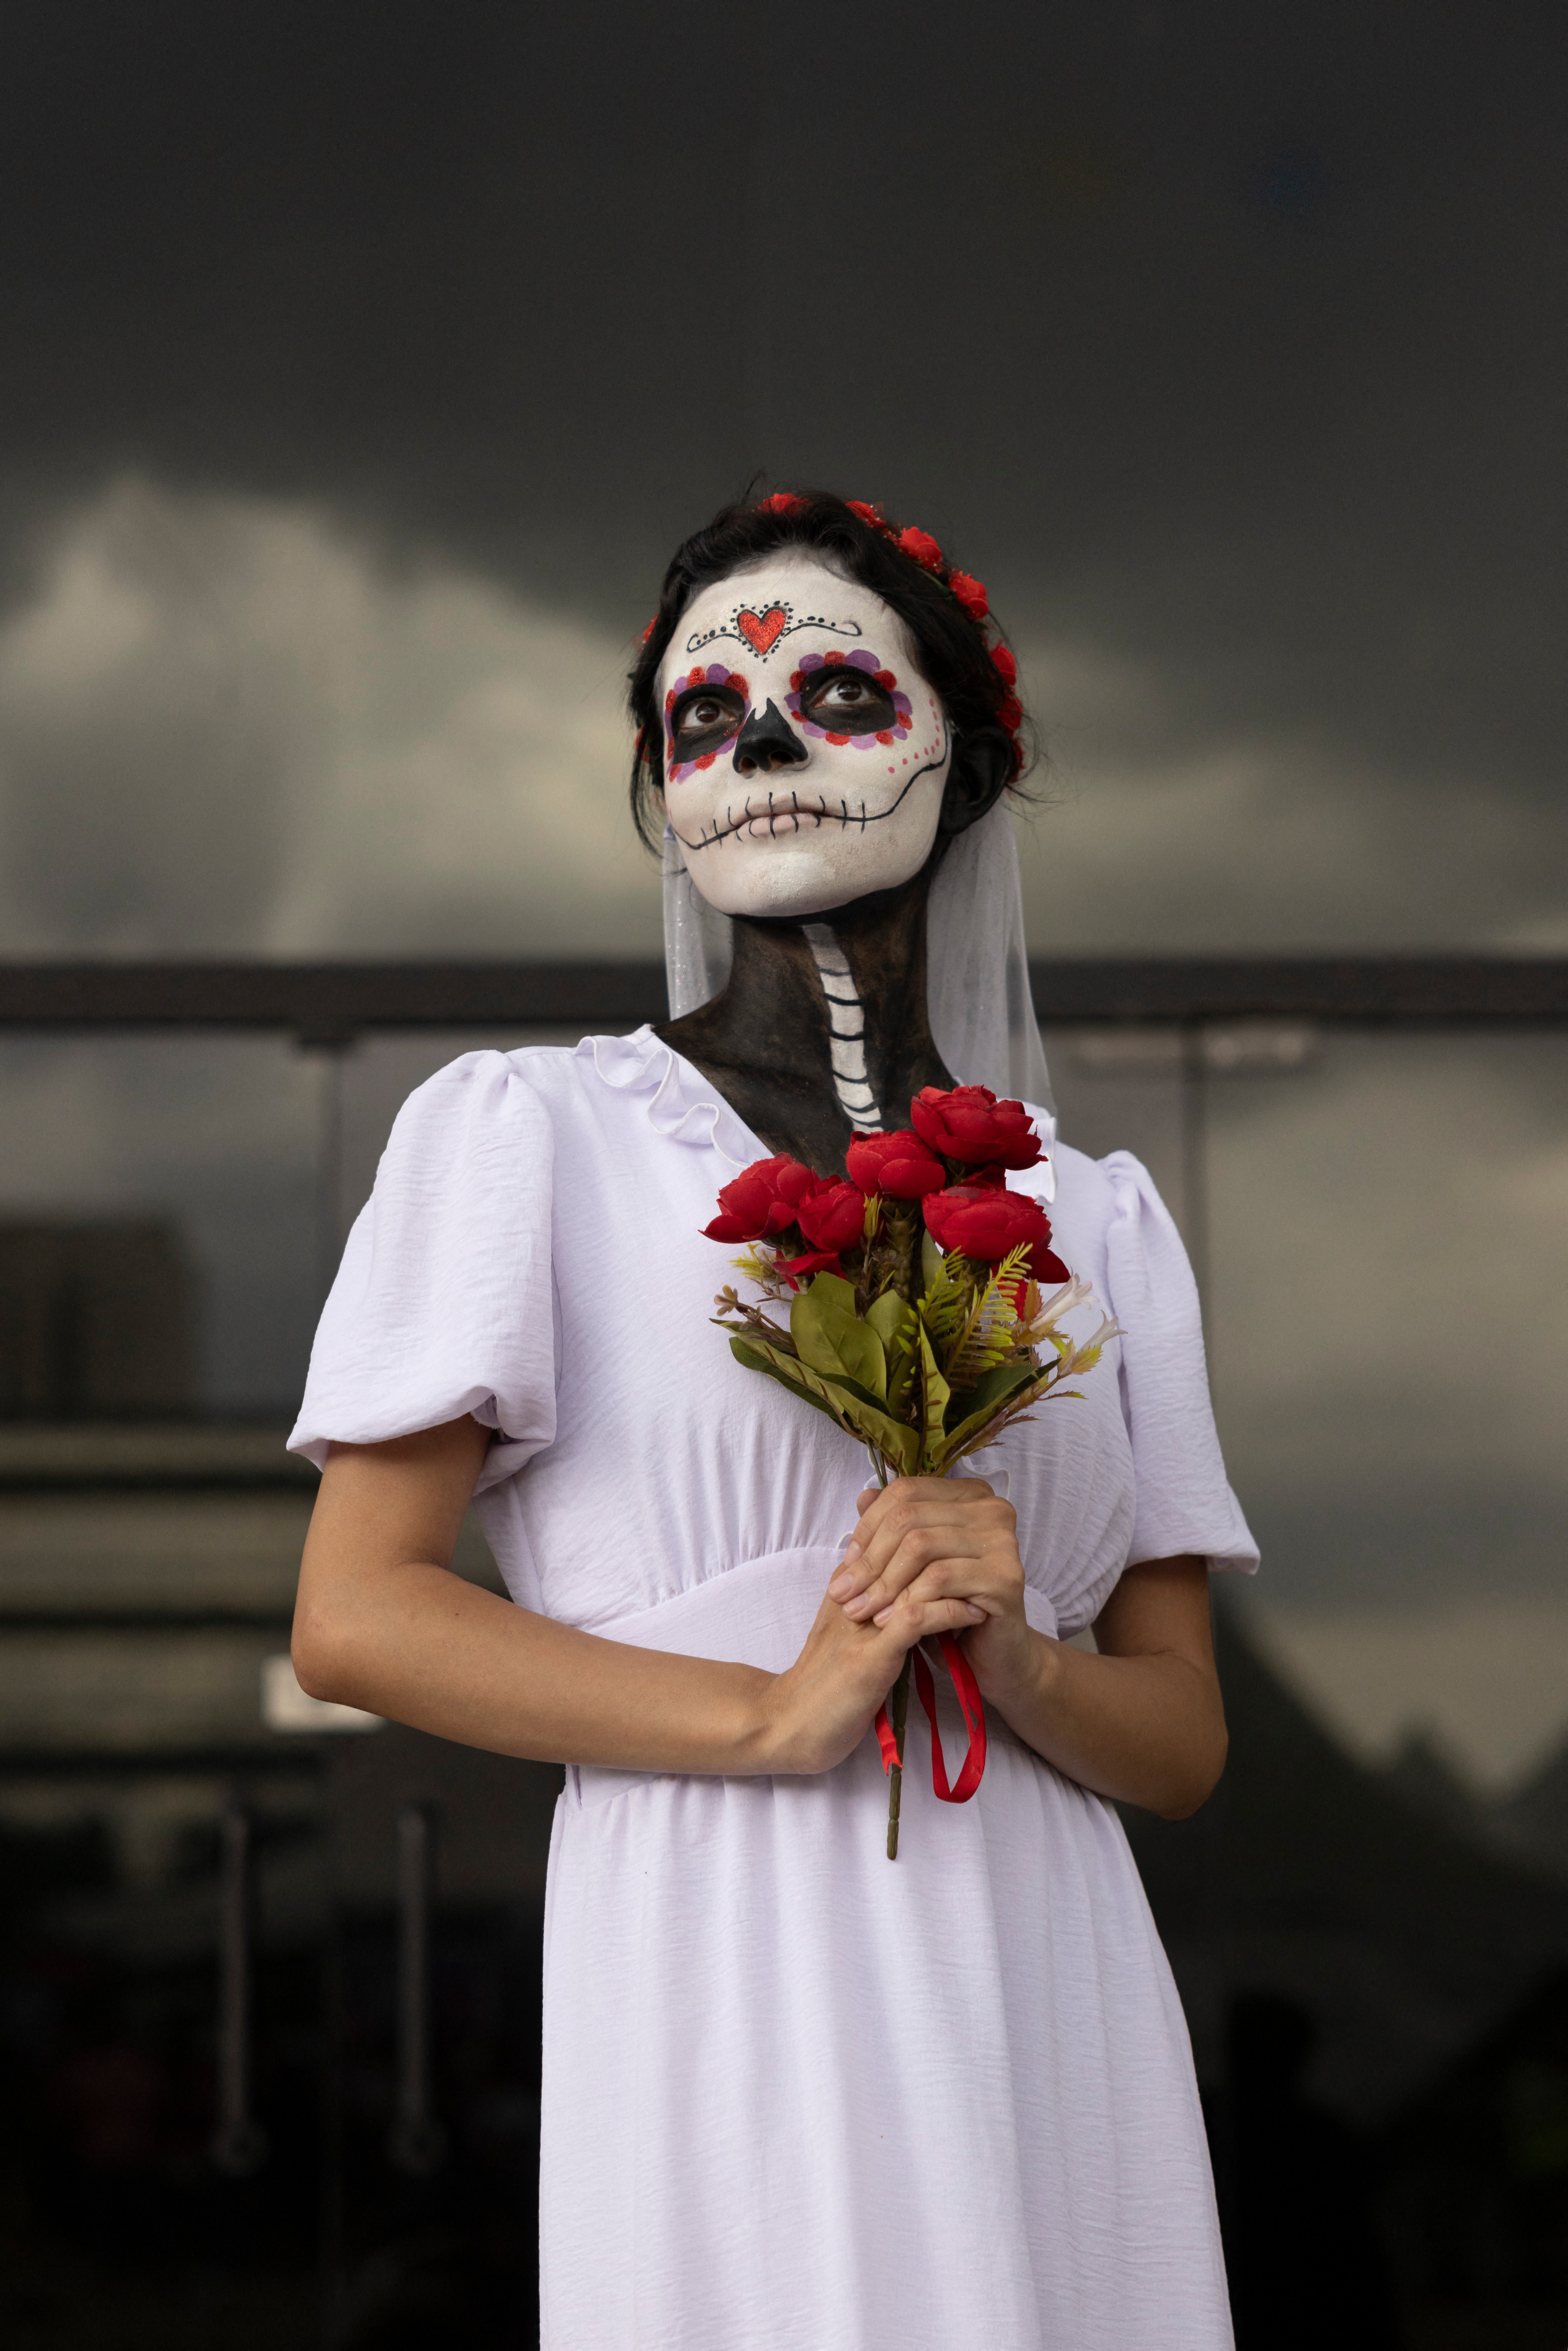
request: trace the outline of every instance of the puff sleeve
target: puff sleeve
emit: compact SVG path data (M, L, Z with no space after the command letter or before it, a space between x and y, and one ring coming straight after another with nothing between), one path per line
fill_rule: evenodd
M510 1476L555 1437L556 1348L551 1261L553 1142L549 1113L513 1057L486 1050L463 1056L413 1092L398 1114L368 1203L354 1225L318 1329L302 1406L288 1446L321 1466L329 1442L378 1443L439 1425L466 1413L497 1432L476 1489L479 1492Z
M1127 1564L1185 1554L1207 1557L1210 1568L1254 1572L1259 1552L1227 1477L1212 1415L1197 1286L1180 1237L1145 1168L1131 1154L1119 1151L1099 1163L1113 1196L1105 1245L1109 1305L1122 1330L1120 1380L1135 1468L1135 1520Z

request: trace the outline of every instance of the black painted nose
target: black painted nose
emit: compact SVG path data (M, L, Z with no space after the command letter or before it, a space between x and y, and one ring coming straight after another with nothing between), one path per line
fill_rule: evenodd
M734 771L743 776L767 772L804 763L808 757L806 747L771 698L761 712L753 711L737 738L733 757Z

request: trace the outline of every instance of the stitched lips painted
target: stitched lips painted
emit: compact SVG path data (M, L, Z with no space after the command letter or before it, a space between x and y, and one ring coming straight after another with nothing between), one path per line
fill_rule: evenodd
M738 632L758 655L766 655L776 643L786 625L788 616L783 607L776 605L760 614L749 609L741 611L737 617L736 625Z

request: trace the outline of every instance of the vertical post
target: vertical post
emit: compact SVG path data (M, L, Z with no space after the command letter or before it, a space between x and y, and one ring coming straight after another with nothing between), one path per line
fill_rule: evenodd
M345 2024L343 1936L334 1865L329 1894L328 1925L323 1947L321 1979L322 2048L320 2122L319 2225L321 2343L325 2351L339 2343L342 2324L346 2264L345 2147L343 2087Z
M1204 1316L1206 1340L1212 1359L1210 1250L1207 1151L1208 1104L1207 1100L1208 1068L1207 1030L1203 1023L1195 1021L1184 1029L1181 1068L1181 1130L1184 1235Z
M232 2178L252 2175L267 2158L267 2138L252 2116L252 1822L246 1810L235 1802L227 1806L222 1817L218 1971L217 2063L218 2116L211 2153L215 2167Z
M434 1871L434 1821L430 1808L414 1802L402 1808L395 1823L398 1923L396 2105L388 2153L394 2167L412 2177L428 2177L442 2166L446 2151L445 2134L432 2112L430 2030L431 2015L430 1934Z
M300 1040L319 1056L320 1070L320 1092L317 1184L317 1290L319 1301L324 1301L335 1277L343 1243L342 1224L344 1090L344 1062L352 1042L351 1039L321 1037Z

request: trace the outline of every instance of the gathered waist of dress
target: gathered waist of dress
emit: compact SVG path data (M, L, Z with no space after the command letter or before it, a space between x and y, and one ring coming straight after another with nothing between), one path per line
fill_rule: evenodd
M820 1544L771 1552L737 1562L652 1604L580 1623L580 1630L629 1646L755 1667L779 1673L797 1657L843 1552L841 1545Z
M742 1562L653 1605L586 1623L580 1629L632 1646L782 1672L798 1658L842 1554L841 1543L808 1546L766 1554ZM586 1768L568 1778L579 1780L580 1800L594 1801L652 1775ZM1054 1635L1058 1622L1051 1600L1032 1587L1026 1588L1026 1614L1035 1629Z
M611 1616L568 1620L591 1634L631 1646L782 1672L797 1658L843 1553L844 1541L778 1551L742 1561L658 1602ZM1026 1587L1025 1603L1029 1624L1051 1636L1057 1633L1057 1614L1051 1599L1031 1585Z

